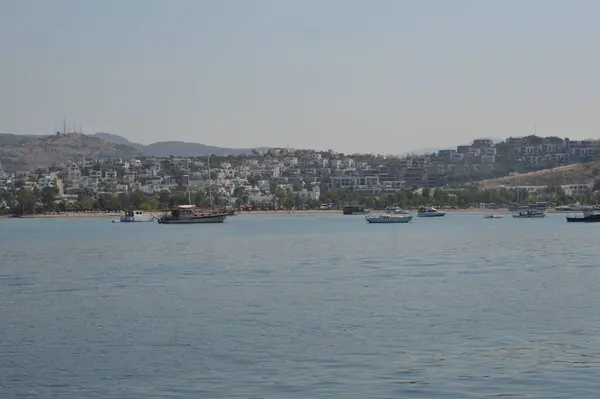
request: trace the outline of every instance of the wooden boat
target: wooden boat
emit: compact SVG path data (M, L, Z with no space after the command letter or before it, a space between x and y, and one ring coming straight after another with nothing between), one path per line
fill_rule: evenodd
M229 214L227 211L213 211L211 179L210 178L210 157L207 157L209 177L209 187L210 209L200 208L191 204L191 195L188 188L188 205L181 205L163 211L163 215L157 219L159 224L200 224L209 223L213 224L218 223L223 223Z
M194 205L182 205L169 209L163 211L163 215L157 219L159 224L189 224L212 223L223 223L228 215L228 212L215 212L202 210Z

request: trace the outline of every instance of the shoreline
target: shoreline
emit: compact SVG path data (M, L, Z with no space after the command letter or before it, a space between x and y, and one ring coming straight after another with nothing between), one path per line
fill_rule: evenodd
M116 217L117 217L123 214L121 212L117 213L113 212L107 213L97 212L99 213L67 213L60 214L35 214L25 215L21 217L10 215L0 215L0 219L21 219L19 218L28 219L36 219L59 218L83 218Z
M318 209L314 210L273 210L259 211L255 210L251 211L239 211L233 216L254 215L298 215L321 214L342 214L342 210L332 209L321 210ZM88 213L69 212L60 214L38 214L26 215L21 218L28 219L41 219L64 218L90 218L113 217L118 217L122 215L122 212L105 212ZM502 214L515 213L509 211L508 208L498 208L496 209L482 208L450 209L436 208L439 210L448 213L475 213ZM551 208L546 210L546 213L568 213L570 212L558 211ZM0 219L19 219L11 215L0 215ZM150 211L145 214L156 216L160 215L161 211ZM417 212L417 209L407 209L411 212ZM374 213L383 212L385 210L375 210Z

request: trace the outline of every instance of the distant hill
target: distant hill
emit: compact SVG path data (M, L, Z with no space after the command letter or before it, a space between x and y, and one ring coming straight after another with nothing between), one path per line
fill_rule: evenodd
M136 149L146 156L165 157L171 156L184 157L203 156L213 154L219 156L229 155L250 154L253 150L260 151L267 150L267 147L253 148L228 148L212 146L197 143L177 141L162 141L146 145L131 142L127 139L121 136L102 132L91 136L97 137L112 143L126 145L130 146Z
M117 135L109 133L100 132L91 135L92 137L96 137L109 142L116 144L127 145L137 149L141 151L144 146L138 143L134 143L130 141L124 137Z
M64 135L32 136L8 135L0 135L0 160L5 168L9 170L14 170L28 168L46 167L69 160L77 160L85 157L90 158L112 158L140 156L141 152L129 145L112 143L97 137L74 133Z

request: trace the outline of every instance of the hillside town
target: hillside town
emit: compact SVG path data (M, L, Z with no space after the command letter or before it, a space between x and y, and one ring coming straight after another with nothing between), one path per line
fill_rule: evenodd
M15 192L23 188L36 192L53 191L57 199L68 204L80 200L83 194L93 198L106 194L117 195L138 192L150 196L180 194L205 196L210 192L215 200L223 204L252 206L256 208L272 208L281 203L283 195L293 197L297 205L320 203L324 198L324 194L332 190L341 190L365 196L374 196L406 190L433 189L457 189L479 179L503 176L517 172L524 172L591 160L600 148L600 141L592 140L577 141L555 137L545 138L530 136L526 137L510 137L498 144L489 139L478 139L469 144L431 154L394 157L356 154L351 156L328 151L299 150L276 148L243 156L157 158L153 157L84 159L68 160L47 168L6 172L0 167L0 192ZM574 196L590 192L595 187L593 181L566 181L559 184L567 195ZM521 187L532 193L544 190L547 185Z

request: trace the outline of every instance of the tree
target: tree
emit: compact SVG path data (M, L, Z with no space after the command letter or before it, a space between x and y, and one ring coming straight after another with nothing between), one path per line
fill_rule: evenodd
M164 190L159 193L158 201L162 207L167 207L169 204L169 200L171 196L171 194L168 190Z
M424 199L429 199L431 195L431 189L427 187L425 187L424 189L423 187L421 194Z
M244 196L246 193L246 188L242 186L238 186L234 189L233 196L238 198Z
M147 197L144 193L138 190L134 190L129 196L129 200L131 205L134 209L140 209L142 203L146 201Z
M20 209L17 209L15 213L18 214L22 214L23 212L28 213L32 213L35 211L35 207L37 202L37 198L32 190L23 188L17 193L17 199Z
M159 207L159 202L158 200L153 198L154 199L149 199L149 200L145 202L140 205L140 209L144 211L150 211L157 210Z
M48 210L52 210L56 207L55 206L54 202L58 193L58 189L55 187L44 187L41 192L41 200L44 205L44 208Z

